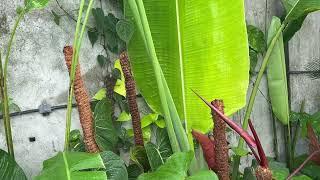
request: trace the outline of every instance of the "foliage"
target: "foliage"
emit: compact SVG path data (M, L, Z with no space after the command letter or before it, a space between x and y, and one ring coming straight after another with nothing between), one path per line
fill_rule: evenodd
M320 10L320 2L317 0L282 0L283 3L287 14L285 21L288 24L284 30L284 41L286 42L290 40L293 36L301 27L305 19L308 15L310 13Z
M70 137L69 148L71 152L85 152L86 150L85 151L85 146L83 140L83 138L79 130L72 130L70 133Z
M218 178L214 173L213 171L200 171L194 175L190 177L187 177L187 171L193 158L193 153L191 152L179 152L181 153L176 153L172 155L169 159L167 159L166 163L158 168L157 170L151 173L145 173L139 176L137 180L147 180L166 179L170 180L181 179L202 179L206 180L213 179L218 179Z
M104 151L106 152L101 152L100 155L102 159L106 169L107 177L108 175L108 180L126 180L128 179L128 175L126 167L124 161L117 155L110 151Z
M230 2L211 0L209 2L187 1L180 1L177 6L175 1L139 1L139 3L144 5L150 31L155 46L151 48L146 35L146 27L145 20L141 20L144 27L139 27L139 20L135 18L136 26L134 34L128 46L129 53L136 82L143 96L154 111L165 116L166 121L168 118L161 103L164 99L158 91L163 88L171 94L173 100L180 119L185 119L190 142L191 144L191 130L192 128L205 132L212 128L212 121L209 114L210 109L201 108L201 102L195 100L196 98L189 89L191 88L198 91L206 97L212 100L216 98L223 99L226 107L226 114L230 115L245 105L245 96L248 84L248 70L249 66L248 57L248 48L246 31L244 19L244 10L242 1ZM159 68L154 71L153 64L148 57L153 49L158 54L153 54L159 64ZM129 19L136 15L127 8L125 12ZM165 7L159 12L159 6ZM198 77L206 77L200 81ZM166 83L159 81L165 79ZM160 67L164 78L160 72ZM218 12L213 14L209 12ZM148 79L145 78L147 73Z
M70 180L101 179L106 179L107 177L105 171L105 167L101 158L99 154L91 154L80 152L59 152L57 155L45 161L44 160L42 172L34 179L39 180L49 180L53 179L66 180Z
M94 116L95 137L97 143L100 149L103 151L109 150L113 150L116 146L118 139L117 133L115 128L113 125L111 114L111 106L110 101L105 98L100 101L99 101L95 107Z
M26 176L21 168L10 155L6 152L0 149L0 179L7 180L27 180Z
M293 123L297 123L299 120L299 126L301 129L301 137L306 137L307 133L307 124L310 123L314 130L317 135L320 135L320 112L317 112L313 114L312 115L304 112L293 112L293 110L290 114L290 121Z
M286 70L285 58L283 41L282 34L280 34L278 39L274 47L269 59L269 63L267 69L268 88L272 109L274 114L281 123L285 125L289 123L289 107L288 92ZM276 17L273 17L268 33L268 45L274 36L281 25L280 19Z

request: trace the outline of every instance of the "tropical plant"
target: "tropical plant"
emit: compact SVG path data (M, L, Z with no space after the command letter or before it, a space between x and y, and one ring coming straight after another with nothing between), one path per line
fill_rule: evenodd
M107 175L106 175L104 163L99 154L91 154L80 152L59 152L57 155L43 162L43 169L41 173L34 179L39 180L49 180L53 179L66 180L93 179L107 179Z
M13 180L27 180L26 176L21 168L15 161L12 156L11 156L6 152L2 150L0 150L0 179Z
M264 72L269 62L270 57L273 55L275 46L280 42L278 40L282 33L284 33L284 36L287 37L287 41L292 37L295 32L299 30L306 16L310 13L316 11L320 9L320 2L316 0L292 0L294 1L286 0L282 0L284 5L287 13L280 27L279 26L273 36L274 37L270 36L268 46L268 48L264 57L258 74L250 95L249 101L247 105L244 119L242 127L247 130L249 120L252 110L256 95ZM233 164L233 168L232 179L235 180L238 175L238 170L240 163L240 156L235 156ZM240 139L238 144L238 148L242 148L244 143L244 139ZM284 124L288 124L288 118L282 120ZM285 113L287 112L282 112Z

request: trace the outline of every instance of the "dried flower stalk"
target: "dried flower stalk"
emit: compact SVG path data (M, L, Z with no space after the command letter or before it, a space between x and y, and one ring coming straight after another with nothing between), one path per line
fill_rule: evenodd
M136 95L135 82L131 73L131 67L129 62L128 57L126 52L122 52L120 55L120 62L124 76L125 80L126 93L130 112L132 119L132 123L134 135L135 144L138 145L143 146L144 144L143 140L143 136L141 127L140 116L136 99Z
M93 116L90 105L90 99L81 76L80 67L79 63L76 68L76 71L74 85L74 93L75 97L78 107L80 122L82 127L84 139L84 143L87 151L91 153L95 153L100 151L100 150L95 140L95 137L93 121ZM70 46L66 46L63 51L65 58L66 64L70 74L72 60L73 48Z

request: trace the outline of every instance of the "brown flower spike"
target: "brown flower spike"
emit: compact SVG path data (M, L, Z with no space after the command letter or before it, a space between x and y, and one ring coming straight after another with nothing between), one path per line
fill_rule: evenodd
M126 93L130 112L132 119L132 125L133 127L135 144L138 145L142 146L144 145L142 131L141 127L140 116L137 103L136 100L136 94L135 83L133 77L131 73L131 67L129 62L128 57L126 52L122 52L120 55L120 62L124 76L125 80Z
M212 111L212 113L214 124L213 136L215 141L215 145L214 148L215 152L216 172L218 175L220 180L230 180L229 176L228 149L228 145L226 137L226 125L222 118L214 111ZM212 105L217 108L220 112L224 113L224 105L222 100L215 100L211 102Z
M100 150L95 140L94 128L93 123L93 116L90 105L90 99L81 76L80 67L79 63L77 67L76 66L76 71L74 85L74 93L75 97L78 107L79 115L84 137L84 141L86 149L88 152L93 153L99 152ZM71 66L72 60L73 50L72 46L66 46L63 51L65 58L66 64L70 74L71 70Z

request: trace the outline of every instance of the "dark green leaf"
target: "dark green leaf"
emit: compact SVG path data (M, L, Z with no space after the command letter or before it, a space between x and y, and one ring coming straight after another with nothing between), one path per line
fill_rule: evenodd
M102 159L105 166L108 178L108 180L126 180L128 179L128 175L126 167L124 162L119 156L114 153L110 151L104 151L106 152L101 152L100 155Z
M131 161L132 161L136 164L140 166L144 171L145 172L149 171L150 169L150 165L148 160L148 156L147 156L145 148L141 146L135 146L132 150L130 154L130 157Z
M105 42L108 46L110 51L115 52L113 51L117 50L118 42L117 35L116 33L109 30L106 30L104 33L105 38Z
M116 25L116 31L120 39L126 42L127 43L128 43L130 39L131 39L134 32L134 26L132 22L127 20L120 20Z
M68 180L101 179L106 179L107 177L105 172L105 168L102 160L99 154L92 154L80 152L59 152L57 155L43 162L43 168L41 173L34 180Z
M111 105L110 101L105 98L100 101L97 104L95 108L94 115L94 116L95 138L99 147L102 151L113 150L116 146L118 139L116 130L112 122L112 120L111 113L112 115Z
M255 69L258 61L258 56L257 52L250 48L249 50L250 62L250 74L254 75L253 74L255 73Z
M306 163L306 164L300 172L308 176L313 178L314 179L320 179L320 166L316 165L314 162L310 161ZM309 155L301 155L297 157L296 157L294 161L294 168L296 168L300 166L305 160L308 156Z
M210 170L202 170L198 172L193 175L186 178L186 180L219 180L218 176L212 171Z
M22 169L8 153L0 149L0 179L3 180L27 180L27 179Z
M60 20L61 16L59 16L56 12L52 10L53 11L51 11L54 18L54 22L58 25L60 25Z
M249 44L250 48L251 48L255 51L259 53L263 53L265 51L266 47L265 35L264 34L260 29L252 25L248 25L247 27L248 39Z
M116 79L121 79L121 73L119 69L116 68L112 70L112 77Z
M88 37L92 45L92 48L98 39L99 35L99 34L95 29L90 29L92 30L88 30Z
M96 9L92 9L92 13L94 17L97 29L101 34L102 32L103 34L104 30L105 23L104 16L105 18L103 10L100 8L94 8Z
M320 1L318 0L283 0L287 13L287 15L284 21L285 24L288 24L284 31L284 39L285 41L289 41L296 31L298 31L301 27L305 18L306 18L309 13L320 10Z
M243 180L256 180L256 178L254 174L254 169L251 167L246 167L244 170Z
M162 158L164 162L173 154L170 143L166 128L157 128L156 131L156 145L157 145L160 152Z
M298 175L300 176L295 176L291 179L294 180L311 180L313 179L305 175Z
M139 165L135 164L130 164L127 168L127 169L129 180L135 180L137 179L139 175L143 173L143 167L142 169Z
M102 55L98 55L97 58L98 63L100 66L101 67L105 67L105 65L109 62L109 58Z
M118 20L112 13L108 13L108 15L104 18L107 19L108 23L108 28L107 26L105 30L109 30L115 33L116 31L116 25L118 21Z
M36 9L41 9L43 8L48 4L49 0L25 0L24 5L25 3L25 8L26 12Z
M154 171L163 164L164 164L164 162L162 158L159 150L157 146L154 144L150 142L149 142L145 144L145 148L149 162L150 166L152 170L153 171Z

